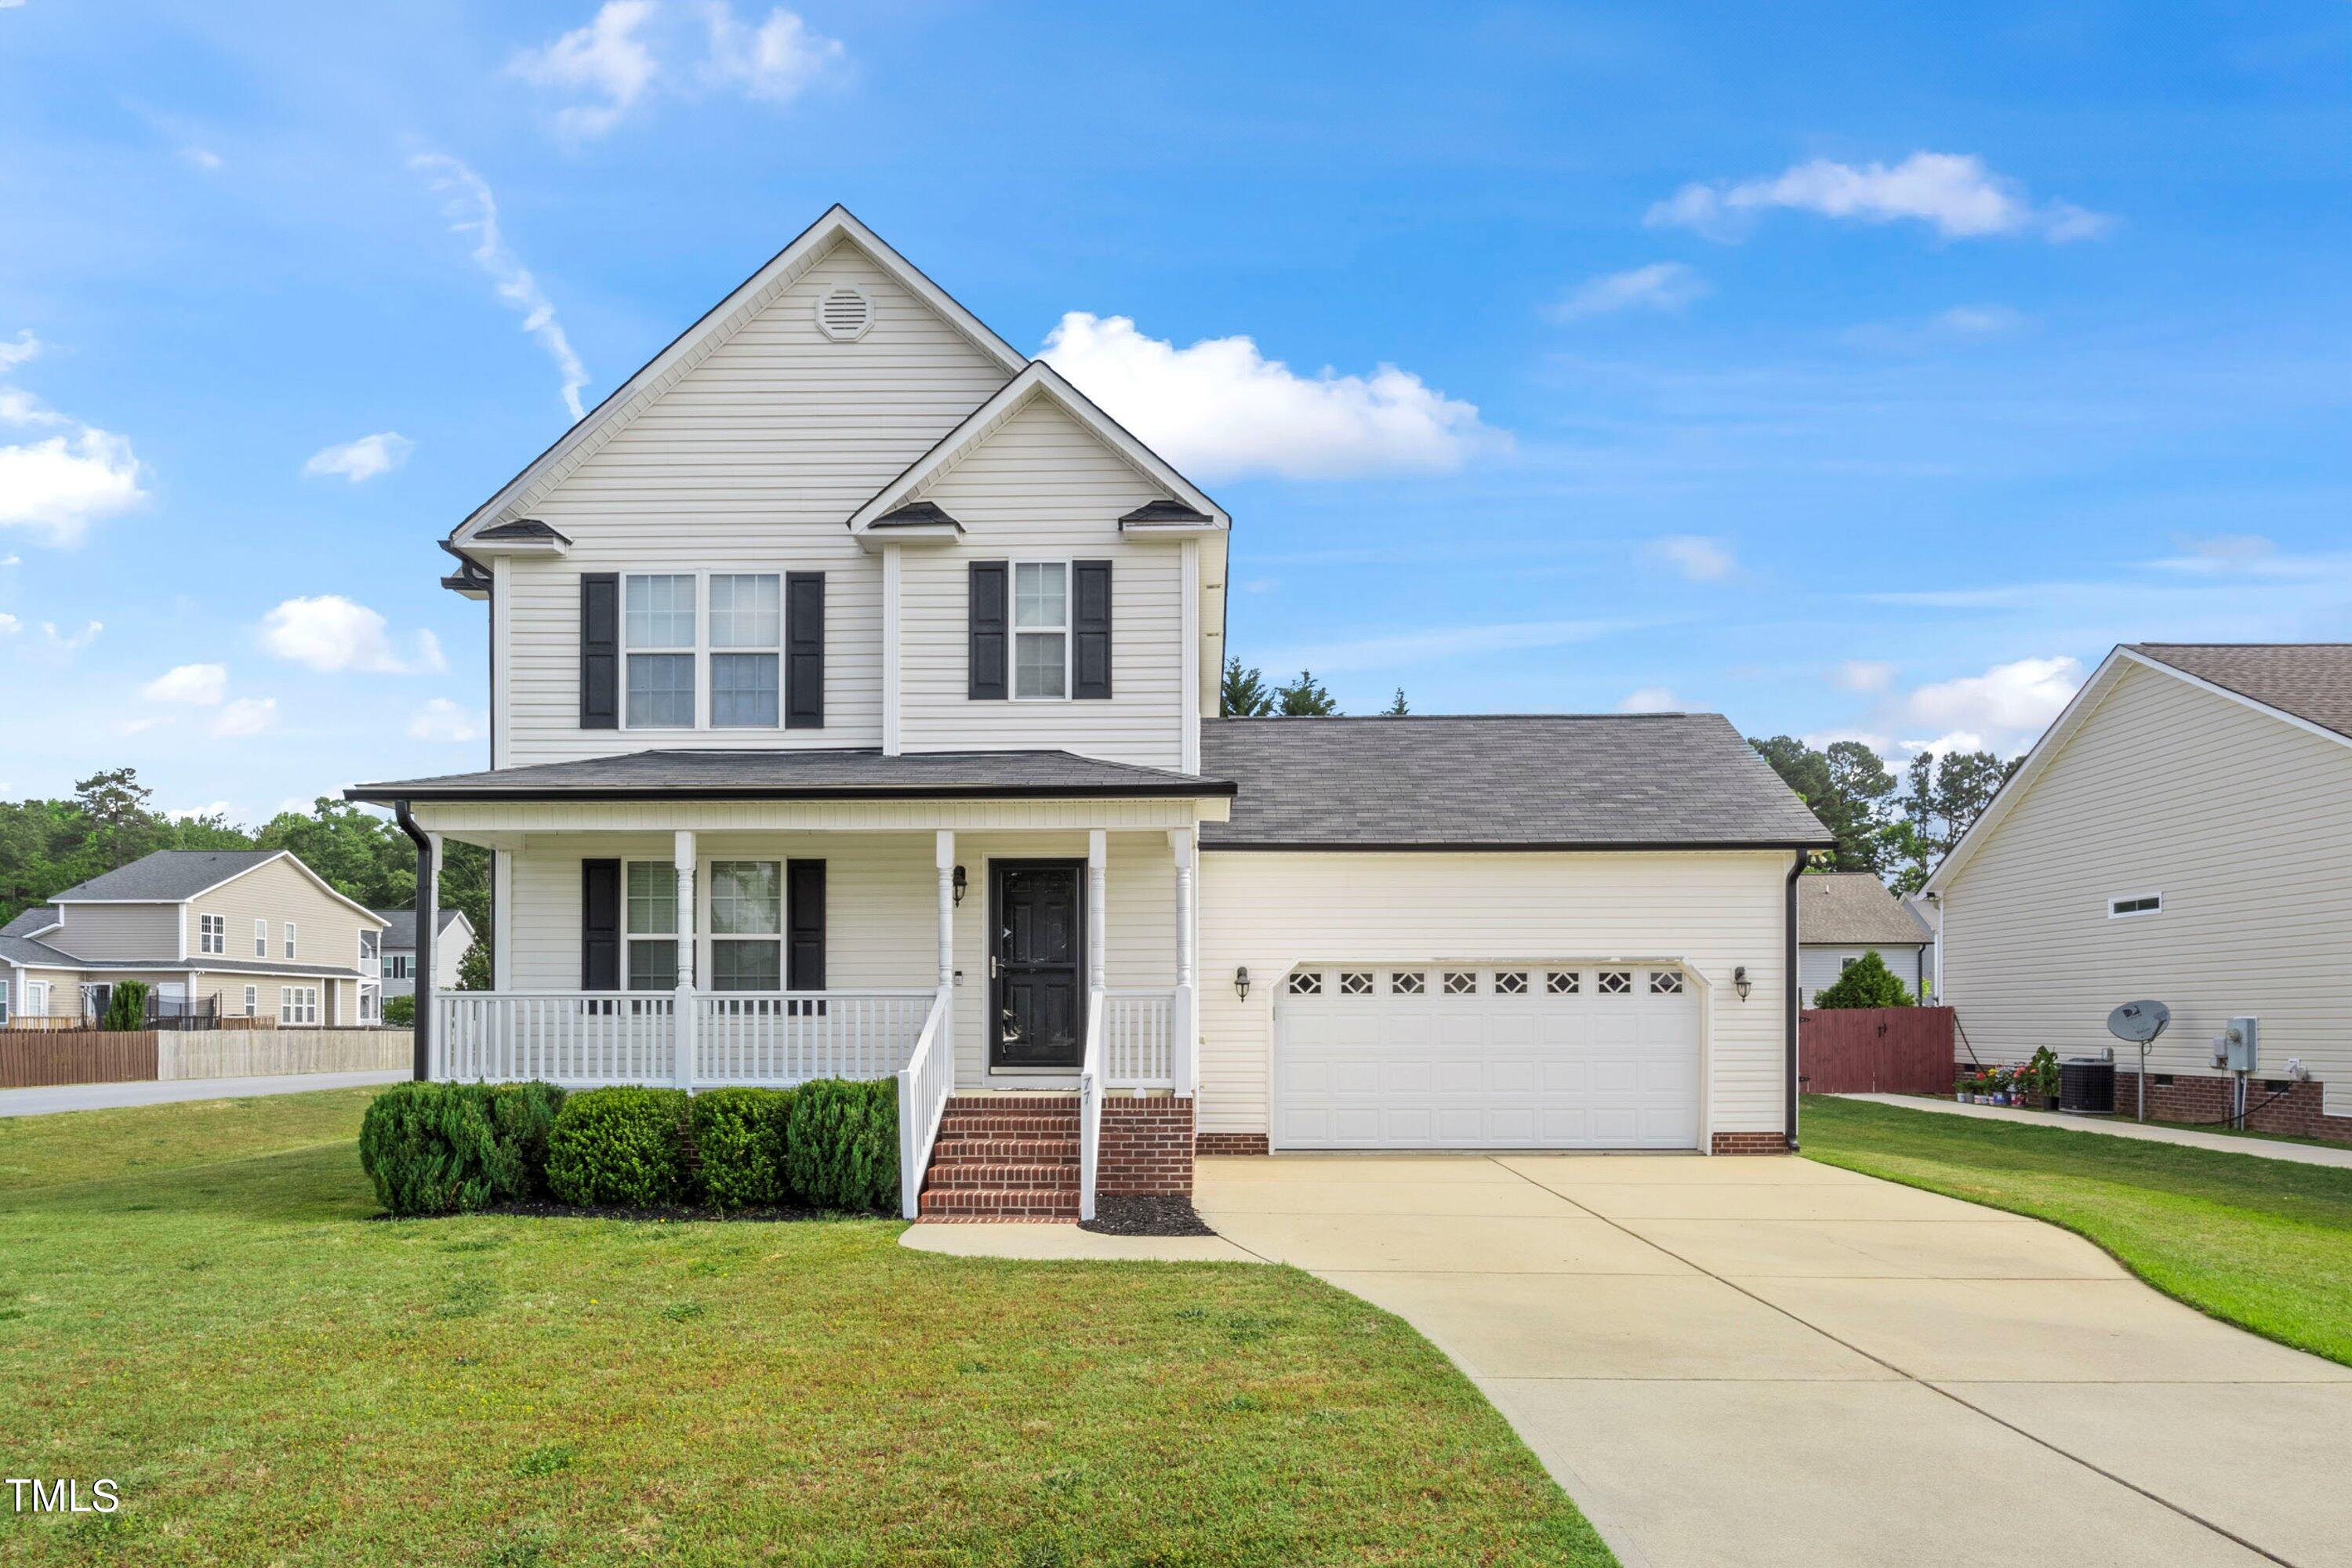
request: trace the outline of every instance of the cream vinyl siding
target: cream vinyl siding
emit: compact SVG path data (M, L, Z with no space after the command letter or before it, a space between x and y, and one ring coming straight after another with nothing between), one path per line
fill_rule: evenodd
M738 835L707 837L697 846L700 859L824 859L827 864L826 979L830 989L933 988L937 973L937 886L934 835L863 833L830 835ZM667 835L537 836L514 859L510 988L522 991L577 989L581 983L582 860L594 858L670 861L672 840ZM1174 979L1174 871L1165 833L1113 833L1108 838L1107 983L1112 986L1172 986ZM955 995L958 1085L979 1087L984 1064L987 983L985 909L988 858L1085 859L1085 832L959 834L955 852L968 873L968 892L953 921L954 964L963 976ZM698 984L708 984L708 921L698 944Z
M202 914L221 914L227 918L228 945L225 957L247 963L278 961L352 970L358 966L358 935L362 927L378 930L377 921L324 890L311 877L287 858L263 863L190 901L184 913L188 958L200 965L204 959L198 941L198 921ZM268 921L268 952L257 958L253 947L253 927L257 919ZM285 925L290 921L297 927L297 951L290 961L285 952Z
M1801 994L1803 1005L1810 1007L1818 993L1837 982L1848 960L1859 960L1866 952L1876 951L1886 966L1917 997L1924 985L1932 983L1932 970L1926 966L1926 948L1905 945L1885 944L1833 946L1807 944L1800 947Z
M904 547L901 570L902 743L905 752L1059 747L1099 758L1175 769L1182 763L1181 552L1176 542L1128 542L1116 520L1161 493L1049 399L1034 396L919 497L941 506L968 530L953 548ZM1112 699L973 701L968 699L969 564L974 560L1107 560L1113 562Z
M26 984L46 982L50 985L47 1010L40 1016L68 1018L79 1016L79 986L87 977L81 971L31 968L18 971L0 967L0 978L11 979L11 1016L33 1016L26 1006Z
M1785 1054L1781 982L1788 853L1649 854L1275 853L1207 850L1202 854L1200 993L1203 1037L1198 1125L1205 1131L1266 1132L1273 1015L1287 972L1297 963L1502 963L1517 960L1679 959L1711 984L1711 1005L1701 1025L1712 1040L1701 1068L1711 1087L1702 1125L1712 1132L1780 1131ZM1734 967L1748 967L1752 994L1742 1003L1731 985ZM1253 981L1246 1002L1235 997L1234 970L1245 964Z
M852 541L845 520L1006 382L1007 373L846 242L828 253L527 510L573 541L567 557L512 559L497 621L510 658L507 718L494 765L517 765L655 747L755 748L873 746L880 743L880 562ZM822 571L826 574L825 723L824 730L584 731L578 726L579 575L591 572ZM874 307L874 327L857 342L835 342L815 328L815 300L842 282L863 288Z
M2151 1070L2210 1073L2210 1043L2233 1015L2262 1019L2262 1077L2283 1077L2285 1061L2299 1058L2326 1088L2331 1115L2352 1110L2352 749L2165 674L2129 668L1945 889L1945 987L1979 1057L2015 1060L2047 1044L2063 1057L2117 1047L2119 1063L2134 1067L2137 1055L2105 1032L2106 1012L2122 1002L2150 996L2168 1005L2173 1023L2150 1054ZM2109 899L2158 891L2159 913L2111 920Z
M70 903L60 905L64 924L39 939L47 945L77 957L101 959L166 960L178 959L181 909L174 903L137 904ZM189 952L195 952L193 929L189 937Z

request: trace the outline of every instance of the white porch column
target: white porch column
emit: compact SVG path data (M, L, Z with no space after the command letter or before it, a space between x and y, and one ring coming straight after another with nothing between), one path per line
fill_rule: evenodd
M1087 933L1088 960L1088 989L1100 990L1106 986L1107 955L1107 831L1096 828L1088 834Z
M1177 963L1173 1026L1178 1061L1174 1064L1177 1095L1189 1098L1196 1092L1198 1079L1198 1057L1195 963L1195 829L1170 829L1170 843L1175 865Z
M901 620L902 545L886 542L882 551L882 752L885 756L899 756L901 750L902 679L901 675Z
M939 830L936 836L938 985L944 992L953 984L953 873L955 863L954 833L950 830Z
M674 994L674 1047L673 1080L676 1088L686 1090L692 1086L695 1030L695 982L696 921L695 898L696 836L691 830L677 830L674 841L677 937L677 985Z

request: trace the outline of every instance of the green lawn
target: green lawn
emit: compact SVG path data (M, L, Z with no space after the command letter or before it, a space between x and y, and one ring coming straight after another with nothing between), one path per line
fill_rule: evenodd
M1802 1152L1827 1163L2057 1223L2089 1237L2156 1288L2216 1317L2343 1363L2352 1364L2352 1171L2048 1127L2027 1126L1812 1095L1801 1107Z
M363 1091L0 1121L0 1453L10 1475L118 1479L125 1506L114 1516L0 1516L0 1562L179 1563L1528 1563L1609 1564L1609 1552L1502 1419L1438 1353L1399 1321L1294 1270L1261 1267L973 1263L901 1249L895 1222L656 1225L483 1217L381 1223L352 1145Z

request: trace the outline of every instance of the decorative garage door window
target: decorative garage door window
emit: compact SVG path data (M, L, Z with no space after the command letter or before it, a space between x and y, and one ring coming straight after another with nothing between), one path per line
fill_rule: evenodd
M1321 994L1322 988L1320 973L1302 970L1290 974L1288 984L1289 993L1294 995L1316 995Z
M1504 971L1496 973L1494 978L1494 993L1499 995L1517 995L1526 994L1528 989L1528 976L1525 971Z
M1633 989L1632 973L1625 971L1601 971L1599 975L1598 991L1605 994L1630 994Z
M1400 971L1391 973L1390 979L1390 990L1392 994L1402 995L1421 995L1425 990L1424 975L1418 972Z
M1683 976L1676 971L1653 971L1650 975L1650 992L1654 994L1680 994L1684 989Z
M1580 973L1576 971L1552 971L1548 973L1546 989L1549 994L1558 995L1580 994Z
M1444 978L1444 988L1446 994L1451 995L1475 994L1477 989L1475 973L1470 972L1446 972Z
M1342 994L1351 996L1364 996L1372 994L1374 988L1371 972L1343 971L1340 975L1339 988Z

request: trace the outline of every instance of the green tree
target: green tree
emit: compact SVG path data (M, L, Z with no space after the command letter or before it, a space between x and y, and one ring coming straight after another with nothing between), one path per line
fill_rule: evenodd
M2022 763L2022 755L2005 762L1989 751L1919 753L1907 766L1901 819L1890 835L1888 865L1897 891L1916 892L1977 820Z
M1411 710L1403 689L1400 686L1395 691L1391 703L1383 712L1382 716L1391 717L1409 716Z
M1914 1006L1915 999L1900 979L1888 969L1878 952L1873 949L1844 968L1838 980L1817 994L1811 1005L1822 1009L1843 1009Z
M149 988L145 983L135 979L126 979L113 983L100 1026L102 1030L114 1032L133 1031L142 1027Z
M397 908L412 906L415 895L415 850L411 841L389 820L357 805L321 795L315 798L310 816L284 811L257 834L257 847L288 849L343 894L370 908Z
M1257 668L1244 668L1237 658L1229 658L1224 667L1220 688L1220 714L1223 717L1263 717L1274 712L1274 700Z
M1852 740L1834 742L1825 750L1814 750L1795 738L1781 735L1749 742L1837 839L1832 865L1820 868L1884 874L1891 864L1889 837L1895 826L1891 800L1898 787L1895 776L1868 745Z
M1277 688L1274 695L1276 710L1283 717L1318 717L1337 716L1340 710L1327 689L1315 680L1310 671L1303 670L1291 684Z

